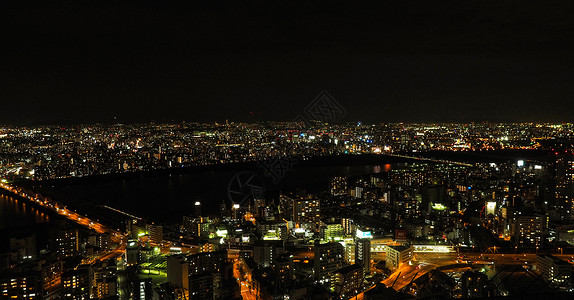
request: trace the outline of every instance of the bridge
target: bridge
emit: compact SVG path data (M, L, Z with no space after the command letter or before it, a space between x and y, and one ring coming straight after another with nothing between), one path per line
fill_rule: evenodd
M385 153L385 155L393 157L403 158L415 160L425 161L437 163L458 165L469 167L474 167L474 165L472 164L465 163L454 161L437 159L412 156L400 154Z

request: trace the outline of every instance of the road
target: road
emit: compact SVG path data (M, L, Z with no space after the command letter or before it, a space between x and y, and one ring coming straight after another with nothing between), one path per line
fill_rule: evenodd
M109 228L101 223L97 222L68 209L57 202L52 201L48 198L41 195L30 192L26 192L20 188L11 186L7 183L0 181L0 188L4 189L9 192L15 194L48 210L56 213L68 219L69 220L93 230L100 234L106 233L110 233L110 241L115 244L118 244L116 248L110 251L101 253L97 258L93 259L91 263L111 258L116 258L122 255L125 249L125 244L123 241L123 233Z
M406 286L413 280L438 267L452 265L457 263L457 257L456 253L415 253L412 265L406 264L402 265L386 279L382 281L386 286L393 287L393 289L398 290Z
M123 259L119 258L121 259L116 260L117 274L117 282L118 286L117 290L119 298L119 300L128 300L130 297L127 278L125 267L125 263Z
M536 254L503 254L499 253L495 254L463 253L459 259L456 253L415 253L412 265L406 264L402 265L386 279L382 281L385 285L394 289L399 290L407 286L412 280L417 278L436 268L467 264L472 265L490 265L494 264L501 265L536 265ZM566 261L570 260L574 264L574 255L553 255Z
M253 300L257 299L256 295L256 291L251 288L251 280L250 275L245 273L245 266L243 260L237 257L234 261L234 276L237 280L240 286L243 299L248 300Z

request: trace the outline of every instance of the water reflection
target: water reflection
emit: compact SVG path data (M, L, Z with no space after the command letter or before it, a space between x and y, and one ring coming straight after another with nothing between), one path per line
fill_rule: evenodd
M37 209L32 205L27 204L24 200L19 200L9 196L4 195L0 195L0 229L12 228L26 226L36 223L45 223L49 221L49 216L45 213Z

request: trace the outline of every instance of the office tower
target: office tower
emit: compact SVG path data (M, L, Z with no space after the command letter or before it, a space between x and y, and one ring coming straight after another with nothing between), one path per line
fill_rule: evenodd
M355 243L356 248L355 253L355 263L363 268L363 274L370 274L371 252L371 241L368 239L358 239Z
M330 242L323 244L319 244L318 240L314 246L314 266L315 278L322 283L329 282L331 274L343 267L344 263L344 255L345 250L343 246L339 243L335 242Z

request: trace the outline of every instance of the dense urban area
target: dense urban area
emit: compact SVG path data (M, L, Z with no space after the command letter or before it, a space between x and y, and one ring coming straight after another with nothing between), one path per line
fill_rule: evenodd
M0 128L0 196L3 202L24 210L31 207L39 224L50 224L46 230L23 229L6 232L0 255L0 296L4 299L351 299L480 298L506 296L510 298L551 297L568 299L574 290L572 267L574 260L574 124L537 123L345 124L270 122L250 124L228 122L209 124L191 123L52 126ZM57 198L37 183L98 175L118 176L160 170L205 168L210 166L254 163L275 181L281 181L298 162L320 157L348 157L363 155L395 159L394 163L381 163L382 173L333 177L318 191L301 187L271 196L262 191L250 170L245 177L236 177L238 188L229 183L229 199L223 199L215 211L203 200L194 201L193 210L181 210L178 218L168 222L139 217L128 209ZM162 211L163 203L159 200L153 207Z

